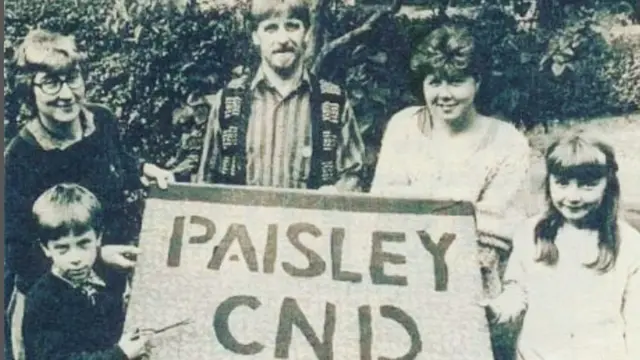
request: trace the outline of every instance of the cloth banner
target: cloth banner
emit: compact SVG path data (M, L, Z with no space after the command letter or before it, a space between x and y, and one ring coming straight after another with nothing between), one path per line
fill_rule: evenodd
M140 243L141 251L133 280L126 328L161 328L185 319L191 320L190 324L169 329L154 336L151 359L381 359L486 360L493 359L484 309L476 304L482 295L481 275L478 264L474 212L471 204L460 202L379 198L363 194L323 194L319 192L175 184L164 190L152 189L144 211Z

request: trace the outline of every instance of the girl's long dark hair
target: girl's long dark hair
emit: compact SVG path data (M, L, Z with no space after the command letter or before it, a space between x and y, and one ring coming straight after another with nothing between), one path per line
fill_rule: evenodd
M588 220L588 226L598 230L599 237L598 246L598 254L595 260L584 266L602 273L606 272L613 268L618 254L619 242L619 235L617 222L620 187L617 175L618 166L613 148L602 141L588 137L583 132L558 140L549 146L545 156L547 174L545 181L545 193L547 208L545 215L535 226L534 235L537 250L536 261L550 265L554 265L558 262L559 254L555 241L559 228L564 224L565 219L552 203L549 184L551 175L567 179L571 178L584 180L585 176L594 179L605 177L607 182L603 199L599 208Z

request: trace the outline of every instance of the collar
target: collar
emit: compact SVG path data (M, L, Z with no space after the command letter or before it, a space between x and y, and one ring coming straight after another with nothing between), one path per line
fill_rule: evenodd
M257 71L250 85L250 88L253 92L259 85L266 86L269 88L274 88L267 77L262 64ZM304 85L310 85L310 75L308 70L304 69L298 84L295 88L300 89Z
M84 286L89 285L102 288L106 288L106 284L97 274L93 269L92 269L87 279L82 282L74 282L64 277L60 271L55 267L51 266L51 273L56 277L63 281L72 287L72 288L77 289L81 288Z
M51 134L42 124L40 120L36 117L30 121L25 125L25 129L29 132L36 141L45 151L54 150L62 150L76 143L63 142L51 135ZM96 130L95 117L91 111L85 107L82 107L79 115L82 128L82 138L86 137L92 134Z

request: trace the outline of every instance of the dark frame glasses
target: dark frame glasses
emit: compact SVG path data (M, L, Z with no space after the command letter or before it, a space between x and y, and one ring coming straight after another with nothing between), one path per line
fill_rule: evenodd
M38 82L33 81L33 85L38 87L46 94L50 95L54 95L58 94L61 90L64 82L69 88L73 90L81 88L84 84L84 79L80 71L75 70L71 72L64 75L56 75L48 74L44 77L42 81Z

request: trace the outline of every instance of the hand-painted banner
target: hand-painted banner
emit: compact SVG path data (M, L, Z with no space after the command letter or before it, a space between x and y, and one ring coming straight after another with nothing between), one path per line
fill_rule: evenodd
M445 360L460 359L487 360L493 359L484 310L476 304L481 295L481 278L476 255L477 249L473 208L469 203L379 198L363 195L330 195L305 191L290 191L212 186L175 185L164 191L153 189L146 204L140 243L142 251L133 281L133 289L127 317L127 327L159 328L189 318L192 324L171 329L155 336L152 359L421 359Z

